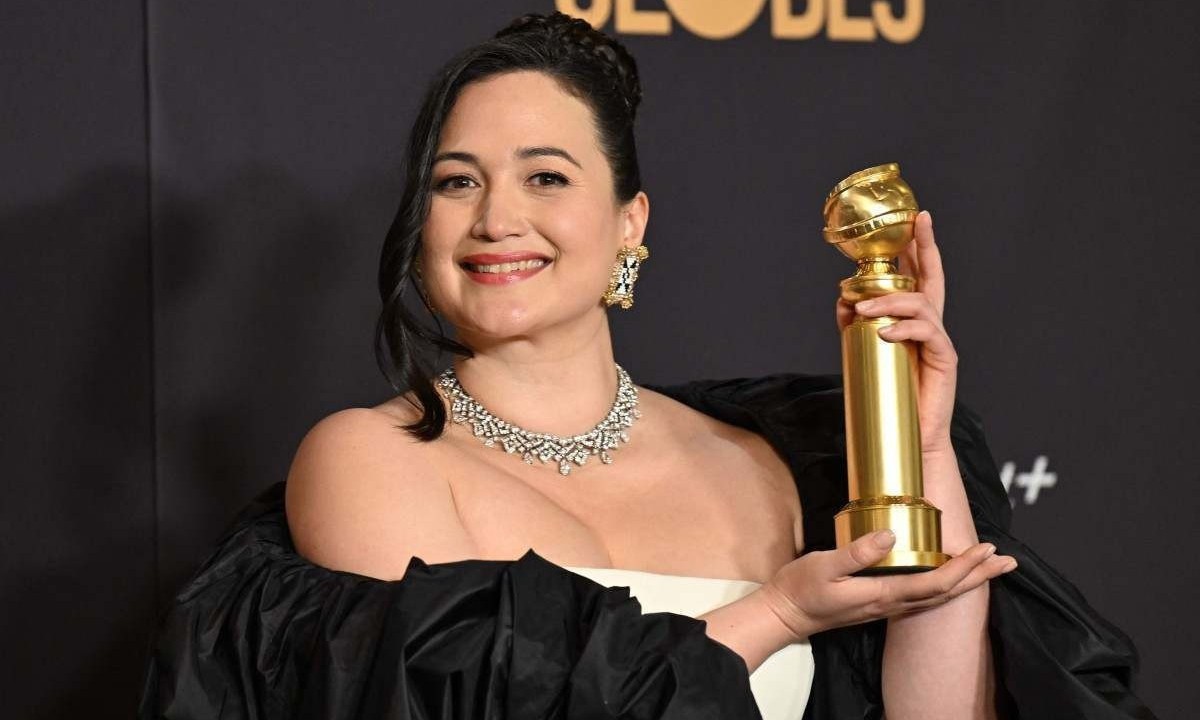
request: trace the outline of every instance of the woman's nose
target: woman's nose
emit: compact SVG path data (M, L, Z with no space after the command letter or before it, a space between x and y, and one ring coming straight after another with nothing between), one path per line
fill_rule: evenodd
M498 242L510 237L524 235L528 230L528 223L525 217L524 205L519 190L494 186L488 189L480 208L480 214L473 229L473 235L479 239Z

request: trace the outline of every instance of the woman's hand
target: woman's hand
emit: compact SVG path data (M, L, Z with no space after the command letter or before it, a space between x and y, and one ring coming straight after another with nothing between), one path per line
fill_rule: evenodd
M1015 558L994 554L996 548L988 543L976 544L938 568L924 573L881 576L852 577L853 573L873 565L888 553L896 539L891 531L879 531L862 537L845 547L832 551L814 551L796 559L779 569L771 580L760 588L765 603L798 642L820 631L919 611L943 604L1016 567Z
M892 316L902 319L879 332L879 336L886 341L912 340L918 342L919 378L918 412L923 453L944 452L950 449L950 421L954 403L958 360L956 352L942 322L945 300L945 281L939 252L935 243L930 213L923 211L916 218L913 240L899 257L899 272L916 278L916 290L911 292L899 292L852 304L840 298L837 303L837 321L840 330L853 321L856 313L866 317Z

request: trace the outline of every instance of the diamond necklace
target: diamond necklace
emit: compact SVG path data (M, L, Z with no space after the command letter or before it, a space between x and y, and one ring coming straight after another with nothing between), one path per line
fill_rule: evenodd
M520 453L525 463L532 465L535 457L545 464L553 460L559 463L558 472L565 477L571 472L570 462L582 467L591 455L598 455L603 463L610 464L612 460L609 450L616 449L621 441L629 443L629 436L626 431L641 414L638 408L638 393L627 372L614 362L618 378L618 386L614 403L605 418L591 430L583 434L566 437L527 431L492 415L462 387L452 366L441 373L437 380L437 385L451 401L451 418L457 424L471 423L474 435L487 447L501 446L509 454Z

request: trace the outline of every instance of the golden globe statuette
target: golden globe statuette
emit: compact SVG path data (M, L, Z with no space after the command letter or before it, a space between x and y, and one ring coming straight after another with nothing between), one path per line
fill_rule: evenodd
M876 530L892 529L897 540L887 557L859 574L882 574L926 571L941 565L950 558L941 551L941 511L924 499L918 407L917 348L912 341L887 342L878 337L878 330L899 320L890 316L871 318L859 316L841 332L842 346L849 502L834 518L838 548ZM912 240L918 208L912 190L899 175L899 165L892 163L857 171L836 185L824 203L824 239L858 264L856 274L840 282L841 297L852 303L896 292L914 290L915 278L899 274L897 257Z

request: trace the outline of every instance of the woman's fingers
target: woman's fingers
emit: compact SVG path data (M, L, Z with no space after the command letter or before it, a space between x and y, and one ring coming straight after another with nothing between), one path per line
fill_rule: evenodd
M922 211L915 222L914 240L919 266L921 291L928 295L940 318L944 313L945 297L945 277L939 249L935 240L931 215L928 211Z
M902 318L911 318L927 320L940 326L941 319L931 302L924 294L916 292L898 292L855 303L851 303L839 297L835 305L837 323L839 330L851 323L859 315L869 318L887 316Z
M957 364L957 353L948 335L940 326L926 320L903 320L878 330L879 337L889 342L896 342L904 340L912 340L922 343L922 356L938 367L952 366Z
M978 565L963 579L947 592L929 597L902 603L900 612L904 614L919 612L923 610L945 604L965 593L970 591L999 576L1016 568L1016 561L1009 556L993 555Z
M915 575L908 575L884 578L879 605L889 612L902 611L915 602L930 600L948 593L963 580L996 549L990 545L976 545L938 568Z
M945 364L954 364L957 360L956 351L930 300L922 293L904 292L889 295L858 303L854 308L861 314L872 317L885 316L904 318L879 329L879 337L890 342L911 340L923 343L925 352L931 353L930 358Z
M1011 571L1017 567L1017 561L1010 556L994 554L974 568L968 576L962 580L953 588L948 593L951 599L977 587L994 578Z
M940 324L941 318L930 298L923 293L917 292L897 292L867 300L861 301L853 305L853 311L866 317L894 316L892 317L923 319Z
M884 558L890 551L895 542L895 535L891 531L885 530L864 535L846 546L829 553L828 575L833 579L846 577L873 565Z
M852 543L829 554L829 562L824 573L827 580L840 584L843 602L860 607L862 621L912 612L943 604L1014 567L1016 561L1006 556L995 556L995 546L985 543L977 544L938 568L920 574L866 577L849 577L855 573L871 566L886 556L894 544L894 538L889 531L879 531L859 538Z
M995 547L989 544L979 544L938 568L922 575L902 578L890 588L890 596L883 601L885 606L893 606L898 612L910 612L943 604L1014 568L1017 562L1009 556L995 555Z
M919 291L927 293L941 316L944 309L945 299L945 278L939 251L935 241L931 216L928 211L921 211L914 222L914 239L900 255L900 272L916 278Z
M921 271L918 252L917 229L922 221L922 217L925 213L919 213L914 224L914 240L906 245L897 258L898 262L898 270L900 274L907 275L917 280L918 285L918 289L921 289Z
M881 601L886 605L902 605L935 597L948 593L971 574L974 569L994 553L995 549L993 545L984 543L976 545L937 568L923 573L891 578L885 589L885 594Z

